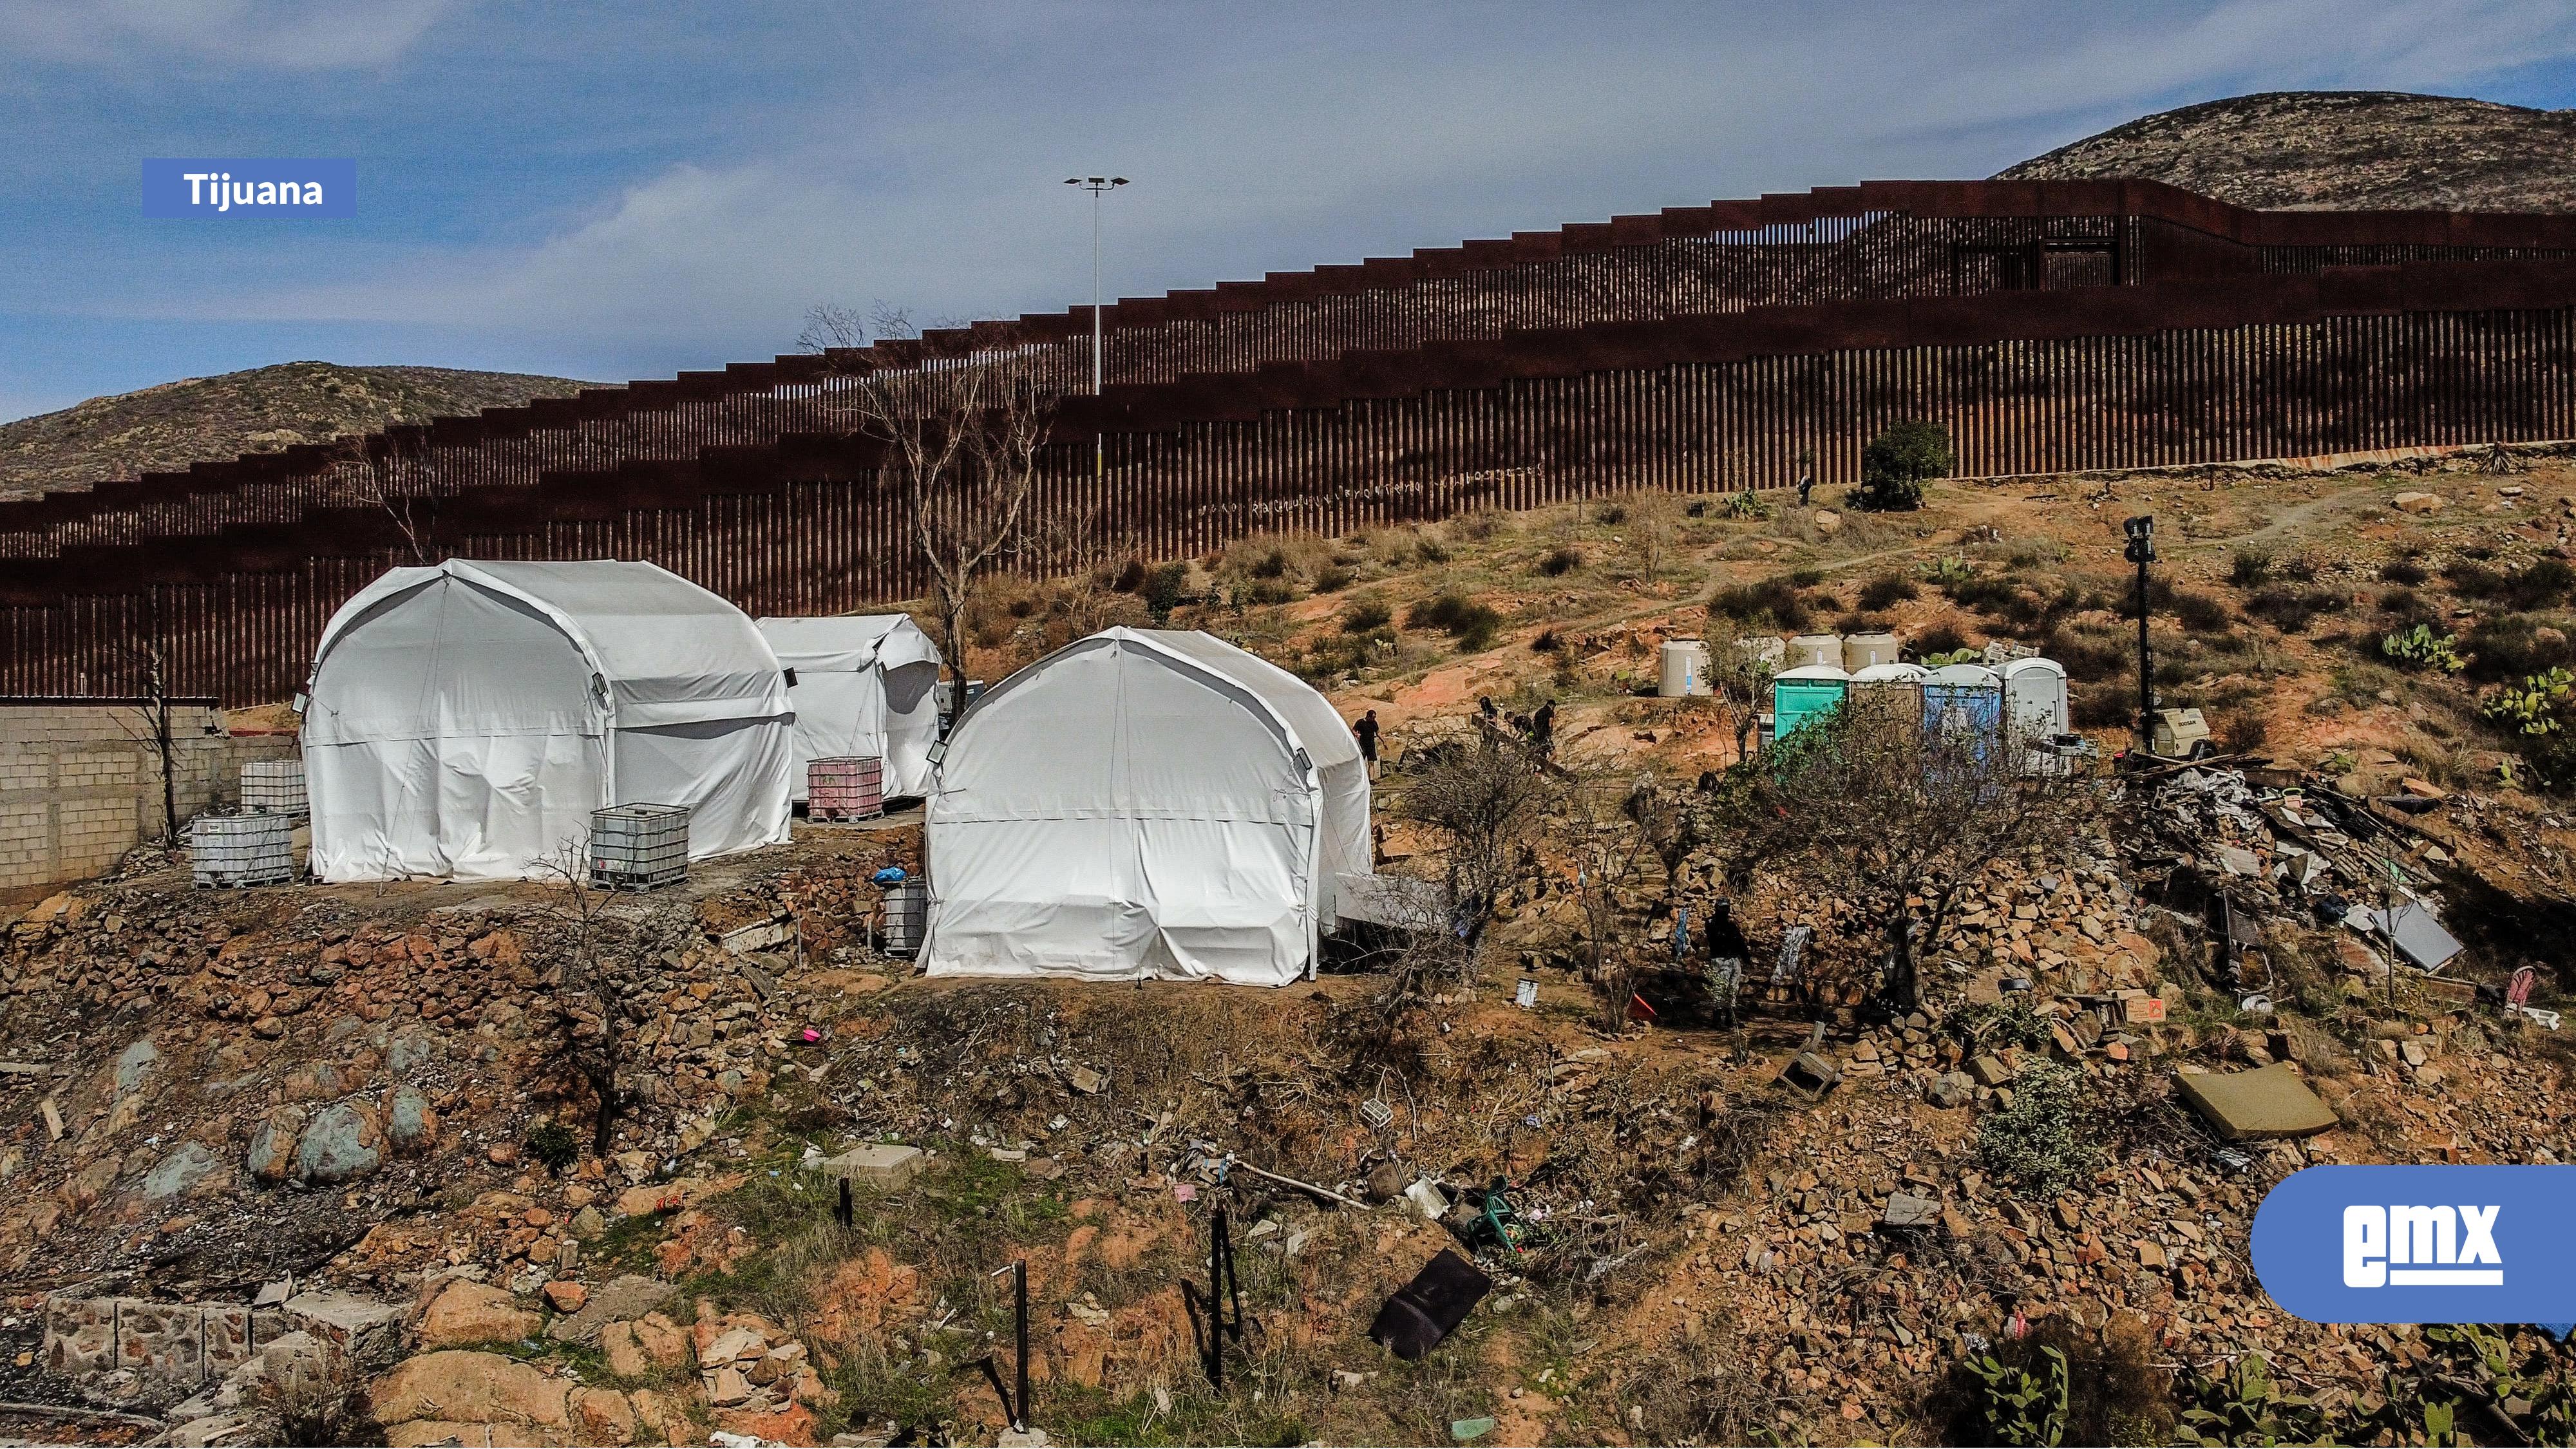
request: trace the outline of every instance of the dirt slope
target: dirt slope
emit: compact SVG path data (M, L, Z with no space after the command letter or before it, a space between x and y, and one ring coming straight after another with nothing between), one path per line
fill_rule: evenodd
M1997 179L2155 179L2243 206L2273 209L2418 209L2550 212L2576 211L2576 110L2543 111L2472 99L2391 92L2273 92L2220 100L2149 115L2001 171Z
M566 396L592 384L556 377L405 366L350 367L307 361L168 383L0 425L0 498L27 497L262 451L269 451L446 415L471 415L485 408L521 405L536 397Z

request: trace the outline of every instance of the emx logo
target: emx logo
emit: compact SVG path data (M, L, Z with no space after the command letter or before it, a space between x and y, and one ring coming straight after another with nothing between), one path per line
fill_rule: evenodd
M2576 1202L2576 1167L2450 1166L2362 1167L2314 1167L2289 1176L2269 1193L2252 1224L2252 1257L2259 1278L2281 1307L2311 1321L2335 1323L2562 1322L2576 1303L2576 1234L2568 1205Z
M2343 1213L2343 1281L2347 1287L2425 1286L2502 1287L2504 1276L2493 1233L2502 1206L2351 1205Z

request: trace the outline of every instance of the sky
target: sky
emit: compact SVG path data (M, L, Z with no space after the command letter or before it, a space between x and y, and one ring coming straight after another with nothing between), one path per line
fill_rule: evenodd
M1137 295L1681 204L1877 179L1977 177L2146 112L2231 95L2282 89L2410 89L2557 108L2576 106L2576 7L2565 0L2220 0L1620 3L1616 0L1226 4L736 0L720 6L574 0L0 0L0 421L169 380L301 359L541 372L610 383L789 352L811 306L896 304L927 320L1004 316L1088 301L1092 202L1062 180L1099 172L1133 178L1100 205L1106 295ZM352 219L144 218L140 161L169 156L355 157L360 197Z

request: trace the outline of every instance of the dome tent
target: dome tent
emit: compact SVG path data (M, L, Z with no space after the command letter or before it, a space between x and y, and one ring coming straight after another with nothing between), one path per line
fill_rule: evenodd
M798 801L807 797L807 766L814 758L873 756L882 761L882 790L887 797L927 795L931 782L930 752L938 737L939 715L935 688L943 659L937 647L907 614L762 618L756 625L783 667L794 672L796 720L790 794Z
M450 562L391 570L344 604L322 631L304 701L302 741L312 814L312 869L325 882L417 877L524 878L586 845L592 809L646 802L688 807L692 859L786 841L793 710L779 665L749 619L723 599L655 565L637 562Z
M1335 874L1369 869L1369 786L1355 739L1329 702L1291 674L1203 633L1115 628L1072 644L1002 680L959 717L942 751L926 823L931 906L922 957L929 975L1073 976L1094 979L1215 979L1249 984L1284 985L1311 972L1320 931L1335 919Z

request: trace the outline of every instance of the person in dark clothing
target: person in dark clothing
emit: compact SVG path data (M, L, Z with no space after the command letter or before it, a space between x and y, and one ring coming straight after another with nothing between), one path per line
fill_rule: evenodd
M1546 702L1531 717L1530 737L1534 746L1544 754L1552 749L1555 707L1552 699Z
M1739 926L1733 919L1731 899L1721 898L1710 903L1705 930L1706 954L1711 961L1731 958L1740 960L1749 958L1749 945Z
M1379 778L1380 770L1378 748L1380 726L1373 709L1366 712L1352 728L1360 750L1367 777L1373 781Z
M1705 970L1714 1009L1723 1020L1731 1023L1735 1020L1737 995L1750 953L1749 944L1733 918L1731 899L1720 898L1711 902L1705 930L1706 956Z
M1812 474L1802 469L1797 485L1798 500L1801 507L1808 507L1813 483Z

